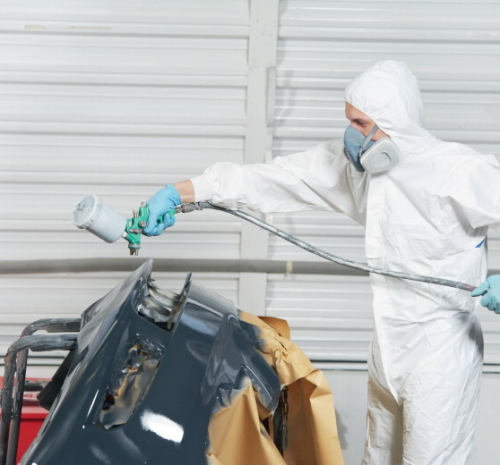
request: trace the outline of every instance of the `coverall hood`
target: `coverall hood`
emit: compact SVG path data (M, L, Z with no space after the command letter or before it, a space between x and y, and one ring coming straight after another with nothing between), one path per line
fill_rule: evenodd
M392 61L383 61L377 63L362 74L357 76L345 89L345 101L364 113L368 116L388 135L398 147L404 157L424 152L430 143L436 140L430 133L423 128L424 112L418 81L404 62Z

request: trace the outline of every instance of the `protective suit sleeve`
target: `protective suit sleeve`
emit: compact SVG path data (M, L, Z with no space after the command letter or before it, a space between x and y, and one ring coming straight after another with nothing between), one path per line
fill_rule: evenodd
M500 169L493 156L479 155L471 157L452 168L446 183L444 183L446 195L451 201L452 205L459 211L461 216L465 217L472 228L490 227L500 232Z
M196 201L208 200L215 204L232 209L247 207L258 212L288 212L308 210L338 211L346 214L361 224L365 223L366 212L367 174L357 172L347 159L343 152L343 144L341 140L321 144L306 151L284 157L277 157L272 162L265 164L242 165L234 163L221 162L210 166L202 175L192 179Z

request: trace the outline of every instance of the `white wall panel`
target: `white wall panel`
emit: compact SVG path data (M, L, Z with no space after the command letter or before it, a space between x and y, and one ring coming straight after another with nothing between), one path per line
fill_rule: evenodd
M376 1L282 0L279 30L273 154L278 156L301 151L323 141L341 137L348 123L344 114L344 87L351 79L379 60L393 59L406 61L419 79L426 111L425 126L439 138L468 144L480 151L500 154L500 98L500 1ZM314 359L327 355L326 359L358 359L361 353L366 357L370 331L371 306L368 281L346 277L318 278L312 282L309 277L272 278L269 288L269 311L291 320L294 336ZM363 229L350 220L337 214L302 213L291 215L273 215L273 222L278 226L331 253L359 261L364 261ZM487 363L500 363L500 323L494 315L484 310L481 315L485 332ZM269 257L288 260L307 259L305 253L278 239L270 238ZM500 242L498 234L492 233L489 239L490 267L500 269ZM305 311L301 294L306 295L309 308L322 310ZM324 286L330 293L330 305L324 300ZM353 300L348 309L345 302L349 297ZM293 278L293 291L288 287ZM365 288L360 299L360 286ZM336 282L343 280L339 289Z
M498 92L500 88L500 1L379 1L281 0L278 39L274 33L271 14L260 13L265 2L226 0L173 2L114 0L86 3L56 0L47 5L27 0L0 4L0 238L4 244L3 259L122 257L127 254L125 242L109 245L73 227L69 218L75 204L85 193L94 192L125 216L164 183L193 176L215 161L258 161L265 158L271 132L273 157L296 152L328 139L341 137L347 122L344 115L343 90L348 81L376 61L389 58L406 60L419 78L426 107L426 126L440 138L467 143L482 151L500 153ZM267 286L266 313L290 319L294 338L317 360L361 360L366 351L371 329L370 293L366 278L339 276L269 276ZM218 259L261 256L264 240L259 239L258 251L240 250L257 242L251 231L234 218L217 212L203 212L180 217L175 229L162 237L144 240L141 257ZM271 215L268 219L280 227L335 255L363 261L363 228L341 215L316 212L293 215ZM19 318L0 312L0 326L5 318L4 339L14 338L13 326L35 315L32 302L47 276L1 278L4 289L25 289L17 302ZM279 239L269 237L268 258L283 260L319 260ZM494 315L483 313L488 359L500 361L497 324ZM53 297L82 285L79 277L71 276L46 288L38 302L41 310ZM500 235L490 234L490 267L500 268ZM248 276L231 277L234 286L246 279L246 295L237 290L233 300L266 291L260 284L254 291ZM261 106L267 97L275 118L262 124ZM267 71L270 78L276 46L276 93L272 81L264 82L260 73ZM81 310L84 291L75 293L75 306Z
M350 361L357 362L366 361L366 348L371 338L373 323L371 305L372 296L368 277L338 276L322 276L312 275L308 276L292 275L284 277L277 275L269 279L267 306L269 315L285 319L289 322L294 342L300 345L309 357L316 361Z
M194 176L216 160L244 162L246 128L250 7L245 0L144 1L116 0L81 2L56 0L44 5L29 0L0 3L0 232L3 260L127 257L126 241L109 245L71 225L73 207L85 194L94 193L126 217L162 185ZM13 275L0 277L3 305L0 314L0 354L16 338L25 324L42 317L78 315L91 303L111 289L124 274L105 273L93 275ZM140 258L240 258L242 224L234 218L215 211L182 216L173 232L158 238L144 238ZM239 275L203 275L200 281L233 300L237 300ZM183 279L169 277L166 288ZM44 355L40 363L56 363Z

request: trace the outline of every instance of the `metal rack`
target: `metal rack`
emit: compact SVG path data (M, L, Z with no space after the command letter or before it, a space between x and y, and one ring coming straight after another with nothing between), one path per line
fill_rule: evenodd
M70 350L75 348L77 335L73 334L61 334L53 335L49 334L35 335L36 331L45 331L49 333L76 333L80 331L81 319L44 319L38 320L26 326L19 339L10 346L5 357L4 384L1 393L0 449L0 465L15 465L18 445L23 397L25 389L28 357L30 350L38 352L57 350Z

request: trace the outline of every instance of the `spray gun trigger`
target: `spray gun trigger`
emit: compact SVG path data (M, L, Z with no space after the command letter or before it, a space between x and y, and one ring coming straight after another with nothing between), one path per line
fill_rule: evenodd
M125 239L129 242L128 247L130 251L130 255L138 255L141 244L141 237L143 230L146 226L149 215L149 211L148 207L146 203L142 203L138 210L133 212L133 217L127 220L126 224L125 235Z
M138 255L141 244L141 237L144 229L147 225L149 216L149 209L147 203L142 203L138 210L133 212L133 217L127 220L125 232L123 236L129 243L128 247L130 251L130 255ZM167 217L172 217L177 213L177 209L174 209L157 218L157 224L163 223Z

